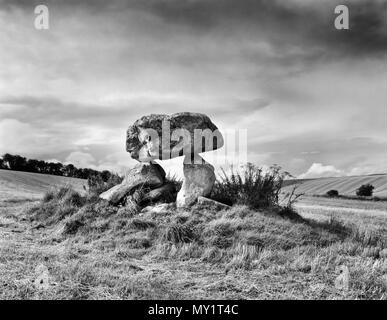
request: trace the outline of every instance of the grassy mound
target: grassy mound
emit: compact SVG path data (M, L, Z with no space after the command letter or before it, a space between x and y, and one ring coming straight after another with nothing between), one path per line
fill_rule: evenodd
M167 210L157 213L147 212L134 214L126 209L114 207L95 197L83 197L71 189L63 188L56 192L48 194L41 202L29 210L28 215L31 220L46 227L62 224L64 228L56 241L61 241L70 238L100 246L115 248L124 248L128 255L148 256L154 259L172 259L182 260L197 259L203 262L222 264L227 269L251 269L261 265L268 265L278 263L278 259L289 259L296 249L304 254L306 269L312 269L310 258L307 253L313 248L322 249L342 244L341 250L348 250L353 253L363 254L365 250L369 256L377 257L387 246L387 235L382 232L371 232L367 230L361 230L355 226L333 219L323 223L306 220L298 216L297 220L288 219L285 215L280 214L283 209L269 209L259 211L250 209L246 206L235 206L228 210L218 211L195 206L188 210Z
M105 297L147 299L174 298L200 298L204 289L209 298L277 297L286 298L339 298L344 296L335 289L335 279L343 265L351 269L350 291L345 293L345 297L364 299L378 299L387 297L387 233L384 226L368 225L354 225L348 220L343 221L331 218L322 222L304 219L290 207L275 206L254 209L246 205L235 205L229 210L218 210L210 207L196 206L186 210L165 206L163 210L139 212L139 206L114 207L94 194L83 196L68 187L45 195L43 200L25 212L28 219L47 235L40 241L45 245L65 248L66 255L57 257L66 262L55 272L57 280L63 278L64 283L70 281L71 285L61 285L53 291L56 297L80 299ZM211 275L212 269L230 276L228 283L215 282ZM154 268L164 268L161 276L154 275ZM176 270L175 279L171 282L170 270ZM237 292L235 288L244 287L248 292ZM258 285L260 289L251 289L251 283ZM185 286L189 286L191 291L186 292ZM72 271L67 271L68 265L72 266ZM284 286L276 283L284 280Z
M232 209L222 210L197 205L187 210L177 210L171 205L161 205L155 210L140 211L141 207L133 201L125 206L116 207L98 198L98 193L109 186L103 184L84 196L67 187L47 193L43 200L26 210L18 212L21 204L6 203L0 210L4 212L0 225L8 231L6 240L0 248L1 263L0 298L49 299L282 299L387 299L387 225L383 212L367 213L328 207L310 212L305 208L298 208L301 216L292 208L292 196L282 208L277 197L283 175L263 175L250 166L247 175L236 175L222 185L218 184L213 195L222 196L223 191L232 196ZM41 263L49 269L49 289L41 290L34 285L37 274L36 269ZM336 279L347 267L350 273L349 286L345 290L335 287ZM252 185L260 187L258 194ZM308 220L302 217L310 217L317 220Z

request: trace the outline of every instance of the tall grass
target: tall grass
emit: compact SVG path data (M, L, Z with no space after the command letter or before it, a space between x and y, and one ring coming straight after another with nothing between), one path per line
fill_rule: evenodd
M72 215L85 205L87 200L86 197L82 196L77 192L67 185L56 190L51 190L47 192L40 203L36 205L29 209L29 216L30 220L43 222L45 224L51 224L56 223L62 220L67 217Z
M88 183L89 190L89 194L94 195L98 195L121 183L123 181L123 177L113 174L114 175L110 175L107 181L104 181L101 176L98 175L89 177L87 181Z

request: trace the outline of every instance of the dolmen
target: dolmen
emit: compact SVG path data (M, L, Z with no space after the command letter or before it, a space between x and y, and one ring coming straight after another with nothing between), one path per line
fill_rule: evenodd
M122 183L101 194L100 197L116 205L123 203L136 192L141 191L141 202L156 202L161 200L176 201L176 207L189 207L196 203L199 197L206 197L210 195L215 182L214 167L203 159L199 154L221 148L224 144L223 136L208 116L199 113L183 112L170 115L158 114L153 114L142 117L129 126L126 136L126 150L134 160L138 160L138 164L128 171ZM154 160L166 160L184 156L183 169L183 183L178 193L174 184L166 181L166 175L164 169Z

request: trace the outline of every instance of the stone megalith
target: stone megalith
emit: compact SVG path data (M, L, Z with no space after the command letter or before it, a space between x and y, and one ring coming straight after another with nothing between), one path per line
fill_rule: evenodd
M191 206L196 202L199 196L207 196L211 193L215 180L214 167L200 158L199 153L220 149L224 144L223 137L214 123L205 114L185 112L170 115L154 114L144 116L136 121L128 128L126 138L126 149L132 158L140 162L130 171L121 184L101 194L100 197L114 204L119 204L130 198L134 190L140 186L147 186L148 193L143 195L142 202L154 202L162 200L168 201L176 194L173 187L165 184L165 171L152 160L166 160L185 155L183 172L184 178L181 190L178 192L176 204L179 207Z
M211 193L215 180L214 167L202 159L198 154L203 152L215 150L221 148L224 144L223 137L214 123L206 115L197 113L184 112L170 115L156 114L152 114L141 118L127 129L126 149L130 154L132 158L142 162L148 162L156 159L163 160L171 159L181 156L185 156L183 171L184 175L183 183L180 191L178 192L176 201L177 207L185 207L193 205L197 200L199 196L207 196Z

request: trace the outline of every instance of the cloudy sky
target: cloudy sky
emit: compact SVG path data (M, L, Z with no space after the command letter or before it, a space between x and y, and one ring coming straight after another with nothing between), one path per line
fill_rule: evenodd
M0 0L0 153L16 153L32 158L70 162L78 166L119 170L135 163L125 151L125 131L138 117L151 113L172 113L182 111L202 112L207 114L221 130L248 129L248 160L259 165L279 164L296 176L303 177L366 174L387 172L387 63L387 1L286 0L185 0L81 1L34 1ZM49 7L50 30L34 29L34 6L44 3ZM334 23L336 5L345 3L350 9L350 30L335 30Z

